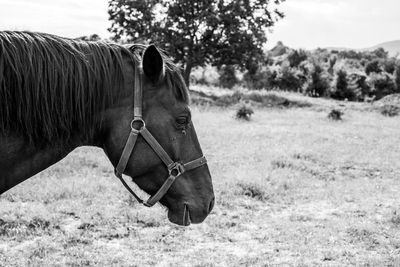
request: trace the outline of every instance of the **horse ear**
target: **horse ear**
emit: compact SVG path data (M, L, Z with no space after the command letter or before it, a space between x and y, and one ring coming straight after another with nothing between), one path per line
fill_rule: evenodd
M160 81L164 78L164 62L161 54L155 45L150 45L145 49L142 60L142 65L144 73L152 82L156 83Z

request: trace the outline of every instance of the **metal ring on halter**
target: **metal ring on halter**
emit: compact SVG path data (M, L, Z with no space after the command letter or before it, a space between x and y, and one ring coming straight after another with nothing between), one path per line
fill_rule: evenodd
M132 120L131 123L131 129L133 132L137 132L137 133L144 129L146 126L146 125L143 119L139 118L136 118ZM133 125L134 125L135 122L138 122L142 124L142 125L139 129L135 129Z
M168 169L170 177L171 176L177 177L183 174L184 172L184 167L179 163L175 163L172 167Z

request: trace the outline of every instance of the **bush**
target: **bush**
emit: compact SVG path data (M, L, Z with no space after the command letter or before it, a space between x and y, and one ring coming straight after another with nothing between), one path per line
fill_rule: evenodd
M230 89L238 83L238 80L235 73L235 67L232 65L226 65L222 67L219 72L220 76L219 79L219 83L221 87L229 88Z
M338 121L342 120L342 115L344 114L341 110L333 109L332 109L328 115L328 118L334 121Z
M338 55L339 55L340 58L351 59L361 60L363 58L363 54L362 52L358 52L353 50L342 50L344 51L340 51Z
M376 49L371 53L376 57L382 59L387 59L388 55L388 53L385 49L384 51L384 48L381 47Z
M382 71L380 67L380 64L378 60L374 60L368 63L367 64L365 70L366 74L369 75L372 73L381 73Z
M327 96L329 88L329 80L324 72L324 70L320 65L316 64L314 64L313 70L311 70L310 77L308 82L305 88L305 94L314 97L320 97Z
M400 113L400 107L394 105L390 105L388 104L383 106L382 106L380 110L381 114L386 116L391 117L398 116Z
M330 96L335 99L342 100L346 99L350 100L354 100L354 93L348 88L347 73L347 72L343 70L339 70L336 75L336 80L334 84L333 91Z
M303 85L306 81L307 80L306 78L301 72L287 66L283 66L275 79L275 84L279 89L287 91L300 92Z
M368 82L371 89L371 94L376 96L377 101L378 100L387 95L391 94L396 93L396 87L393 79L386 73L372 73L368 79Z
M396 68L394 72L394 81L397 93L398 92L400 92L400 62L398 62L396 66Z
M299 51L295 50L293 51L289 54L287 59L288 59L290 67L293 68L293 67L297 68L300 64L302 62L306 60L307 60L308 57L305 51L300 49Z
M237 192L241 195L243 195L262 201L267 200L268 197L266 193L263 188L259 185L255 183L239 183L237 184L240 190L240 192Z
M384 61L383 64L384 71L390 74L394 74L394 73L396 70L396 62L395 58L391 58L389 59Z
M349 86L348 84L349 89L353 91L357 100L359 101L363 101L366 96L370 96L370 88L366 81L367 80L367 76L360 74L356 73L352 73L349 77Z
M276 81L277 75L278 75L276 71L271 71L268 69L264 69L260 68L255 72L254 73L250 72L246 72L243 78L245 82L247 87L250 89L272 89L276 87L277 86Z
M255 112L253 110L252 108L248 106L243 104L238 109L236 113L236 118L239 119L250 120L251 115Z

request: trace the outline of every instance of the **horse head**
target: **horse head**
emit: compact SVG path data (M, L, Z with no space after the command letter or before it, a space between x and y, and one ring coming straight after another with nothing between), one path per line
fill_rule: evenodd
M104 143L103 148L118 172L122 172L130 177L140 188L153 197L152 201L147 201L146 204L157 201L168 208L168 217L171 222L181 225L187 225L202 222L212 210L214 203L214 195L210 172L205 162L191 117L191 112L188 105L188 92L182 77L173 63L152 44L140 54L139 60L135 60L135 65L124 72L131 78L125 83L126 90L133 92L110 107L105 114L103 139ZM131 48L133 54L136 48ZM164 188L167 183L170 188ZM167 181L167 177L174 180ZM160 188L165 189L162 193Z

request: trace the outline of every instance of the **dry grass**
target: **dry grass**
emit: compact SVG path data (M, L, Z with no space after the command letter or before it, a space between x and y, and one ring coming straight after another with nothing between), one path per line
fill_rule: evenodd
M113 175L111 166L100 150L89 148L79 149L61 162L3 195L0 199L0 266L154 266L255 266L278 265L294 266L395 265L400 263L400 184L398 180L400 176L400 121L377 113L346 110L346 116L340 124L326 118L326 112L309 109L256 109L251 121L239 121L234 118L234 109L194 108L194 120L203 149L209 160L215 186L217 202L213 212L203 224L184 228L171 225L167 220L165 211L159 207L148 209L137 205Z

